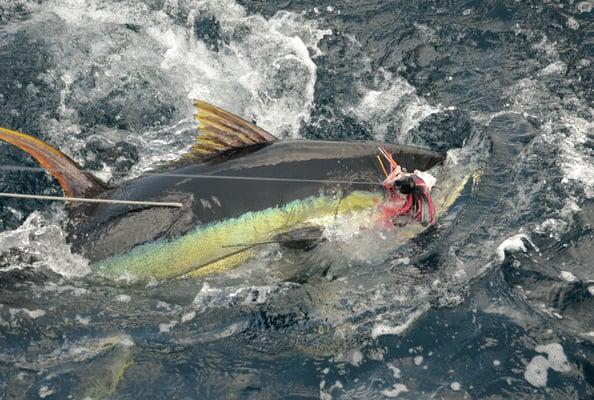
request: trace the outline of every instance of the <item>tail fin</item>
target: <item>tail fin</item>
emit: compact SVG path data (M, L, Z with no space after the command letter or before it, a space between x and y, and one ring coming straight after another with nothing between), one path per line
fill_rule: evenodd
M29 135L0 127L0 139L13 145L28 153L39 162L39 164L53 176L58 182L65 194L72 197L85 197L94 196L102 192L107 189L106 184L92 175L83 171L77 163L57 149L49 145L41 140Z

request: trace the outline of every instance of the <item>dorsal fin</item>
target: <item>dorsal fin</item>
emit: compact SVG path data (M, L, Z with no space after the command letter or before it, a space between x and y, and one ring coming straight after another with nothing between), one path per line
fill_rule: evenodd
M17 147L31 155L46 170L56 179L66 195L72 197L88 197L97 195L107 189L107 185L91 174L84 172L77 163L57 149L37 138L23 133L0 127L0 139Z
M196 112L195 116L200 124L198 128L199 134L197 142L191 149L190 154L201 157L214 155L228 150L237 149L258 144L270 143L277 140L273 135L239 117L211 104L197 99L193 104L196 108Z

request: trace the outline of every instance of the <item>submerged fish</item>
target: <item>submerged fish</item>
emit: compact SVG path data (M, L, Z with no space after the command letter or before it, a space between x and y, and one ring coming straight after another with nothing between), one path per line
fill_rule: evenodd
M463 176L441 182L432 190L433 204L420 175L407 174L403 171L426 171L444 162L444 156L428 150L393 144L382 144L382 155L390 166L390 175L378 155L378 142L291 140L278 141L273 135L250 123L213 105L197 100L198 137L195 146L177 162L113 188L81 169L79 165L58 150L36 138L0 127L0 138L28 152L56 179L67 196L125 200L182 203L182 208L142 205L72 203L69 237L73 250L84 255L101 275L112 278L125 277L144 280L202 275L234 268L253 256L260 246L267 243L276 243L305 251L322 242L325 228L335 218L346 218L365 229L398 229L409 237L425 229L426 225L451 205L465 180ZM415 214L395 224L390 222L395 218L412 210ZM419 196L411 197L416 187L424 187Z

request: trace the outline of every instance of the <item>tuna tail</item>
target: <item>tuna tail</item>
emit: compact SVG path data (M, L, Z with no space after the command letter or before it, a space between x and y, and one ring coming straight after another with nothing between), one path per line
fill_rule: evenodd
M0 127L0 139L17 147L31 155L38 163L56 179L66 196L75 197L92 197L106 190L108 186L93 175L83 171L77 163L60 151L39 139L29 135L19 132Z

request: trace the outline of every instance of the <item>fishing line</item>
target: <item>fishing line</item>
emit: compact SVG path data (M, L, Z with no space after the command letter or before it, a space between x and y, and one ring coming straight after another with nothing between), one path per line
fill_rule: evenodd
M161 176L178 178L193 179L233 180L256 181L285 182L354 185L381 186L380 182L366 181L324 180L293 178L260 177L250 176L219 175L199 174L191 174L159 172L148 172L141 175L142 177L151 176ZM49 201L80 202L148 206L169 207L182 208L184 204L177 202L137 201L127 200L74 197L56 196L36 195L13 193L0 193L0 197L11 198L31 199ZM1 165L0 170L9 171L41 172L48 173L45 169L38 167L30 167L11 165ZM81 171L95 175L102 171L82 170ZM121 172L112 172L113 175L124 176L128 174Z
M164 202L142 201L123 200L111 199L86 198L78 197L53 196L41 195L36 195L13 193L6 193L0 192L0 197L29 199L40 200L55 201L76 202L99 203L131 205L154 206L182 208L184 204L177 202Z
M252 176L219 175L201 174L187 174L179 173L157 172L148 172L143 174L139 177L156 176L176 177L180 178L199 179L230 180L242 180L261 181L284 182L307 183L326 183L331 184L381 186L383 185L377 181L334 180L314 179L290 178L260 177ZM0 170L15 171L47 172L45 169L37 167L27 167L8 165L2 165ZM82 170L81 171L93 174L101 173L104 171ZM128 173L117 172L113 172L113 175L124 176Z

